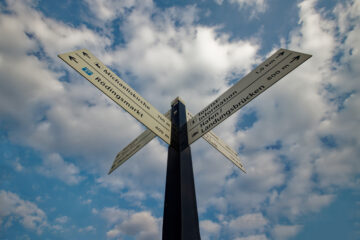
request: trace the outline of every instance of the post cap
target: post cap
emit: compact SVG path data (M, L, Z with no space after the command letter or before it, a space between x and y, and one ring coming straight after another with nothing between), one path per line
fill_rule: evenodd
M184 101L183 101L179 96L175 98L171 103L171 105L174 105L179 101L183 103L185 105Z

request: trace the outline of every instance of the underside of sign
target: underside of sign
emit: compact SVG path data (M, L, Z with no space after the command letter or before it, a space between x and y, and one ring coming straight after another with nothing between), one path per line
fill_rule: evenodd
M151 130L146 130L140 135L136 138L127 146L117 154L108 174L110 174L121 165L137 152L141 149L154 138L157 136L150 131ZM227 158L232 162L244 172L246 172L243 165L240 161L238 154L229 146L211 131L206 134L203 137L207 142ZM191 119L192 115L187 110L187 120ZM164 115L168 118L170 118L170 110Z

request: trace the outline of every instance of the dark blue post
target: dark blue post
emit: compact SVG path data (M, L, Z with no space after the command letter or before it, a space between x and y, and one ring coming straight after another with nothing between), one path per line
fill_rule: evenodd
M186 109L184 103L178 98L172 102L171 117L172 124L171 143L168 149L168 156L166 180L165 198L164 207L163 225L162 240L201 240L200 236L198 216L193 171L191 154L191 150L188 144L186 117Z

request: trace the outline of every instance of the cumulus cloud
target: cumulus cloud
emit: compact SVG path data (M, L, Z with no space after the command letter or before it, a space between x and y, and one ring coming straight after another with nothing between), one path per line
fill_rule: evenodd
M236 5L240 9L250 9L251 12L250 17L255 17L257 14L265 12L267 8L267 5L266 0L229 0L229 3ZM224 1L225 0L214 0L218 5L222 5Z
M68 184L71 185L77 184L85 178L81 176L80 176L78 167L71 163L67 163L59 154L55 153L53 153L44 158L42 166L38 167L38 171L39 173L48 177L52 177L57 178L62 181L63 181Z
M67 216L62 216L57 218L56 217L55 222L62 224L66 223L69 219Z
M153 6L153 2L150 0L143 1L133 0L118 1L114 0L85 0L89 8L97 18L103 21L110 21L115 19L116 18L123 16L132 8L136 6L143 8L148 7L146 8L150 8Z
M201 235L203 239L210 239L210 235L211 236L215 238L217 237L221 229L221 225L217 223L210 220L204 220L200 221L200 229Z
M104 208L101 214L108 222L113 228L106 232L107 237L112 238L123 236L131 236L141 240L152 239L160 239L160 222L158 218L153 217L151 213L147 211L137 212L125 210L112 207L114 208Z
M14 164L13 162L14 169L18 172L20 172L24 170L24 168L20 162L19 158L16 158Z
M262 234L260 235L253 235L245 237L239 237L234 240L267 240L269 239L265 236L267 235Z
M227 80L231 79L237 74L242 74L250 70L252 64L258 61L256 53L258 45L250 41L243 41L229 42L229 36L222 34L221 36L216 33L216 28L193 25L193 20L197 10L192 7L183 9L177 8L166 11L160 14L156 12L146 12L135 9L123 23L122 29L127 42L124 47L119 47L111 56L105 57L115 66L123 72L129 71L142 81L136 80L134 84L139 86L145 98L152 96L161 96L157 98L151 98L154 105L159 106L162 112L166 112L170 107L169 103L177 96L181 96L184 101L190 103L188 108L199 110L220 92L228 88ZM195 95L198 101L192 100ZM183 23L176 26L176 22ZM154 13L157 17L152 17Z
M119 109L89 84L73 72L69 70L71 84L62 80L67 73L65 69L70 70L58 59L57 54L85 47L90 49L94 52L101 52L109 42L107 38L83 26L76 28L46 17L34 9L35 4L30 1L9 1L6 5L7 14L1 14L0 29L4 36L0 40L0 72L2 77L0 83L0 110L1 116L0 121L7 126L10 141L30 146L47 154L54 152L60 152L64 155L81 155L98 162L99 157L106 157L109 165L116 150L108 150L120 146L122 141L136 135L141 129L140 125L136 125L134 120ZM99 166L105 171L106 162L99 161L104 164ZM91 166L90 160L85 166ZM104 150L108 154L104 156Z
M14 221L17 221L26 228L33 230L40 234L41 234L44 228L48 225L47 221L47 217L44 211L37 207L37 205L29 201L24 200L20 198L17 194L7 191L1 190L0 193L0 225L4 224L6 226L11 226Z
M89 226L83 228L79 228L78 231L81 232L92 232L96 231L96 228L93 226L89 225Z
M125 210L114 207L109 207L103 209L100 214L104 219L111 224L113 224L122 221L127 218L128 218L131 212L129 210Z
M273 230L273 234L272 232L274 239L276 239L283 240L288 239L294 236L301 230L302 226L298 225L292 225L294 226L288 225L276 225Z
M248 0L230 0L231 3L236 4L241 8L249 7L253 8L252 12L253 14L257 13L261 13L265 11L267 7L266 2L266 0L254 0L256 1Z
M247 235L262 232L264 231L265 227L268 223L268 220L260 213L251 213L253 214L248 214L240 216L234 219L229 222L229 228L232 232L239 233Z

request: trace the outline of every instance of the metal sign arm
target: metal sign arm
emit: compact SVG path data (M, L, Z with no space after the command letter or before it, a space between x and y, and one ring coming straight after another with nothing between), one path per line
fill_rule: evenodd
M243 107L274 84L311 57L311 55L284 49L280 49L276 52L243 78L235 84L224 93L199 112L193 118L188 121L188 134L189 144L191 144L226 119Z
M116 103L149 129L167 143L170 144L171 134L171 121L168 119L119 77L108 68L87 49L82 49L77 51L62 54L58 55L61 59L73 68Z
M139 151L154 138L157 136L147 129L122 150L117 154L111 167L108 174L110 174L121 165L131 157L137 152ZM235 151L222 140L214 133L211 131L202 136L206 141L234 164L241 170L246 174L243 164L242 164L238 155L236 151ZM192 114L187 111L187 121L192 118ZM170 110L165 114L165 117L170 118Z

